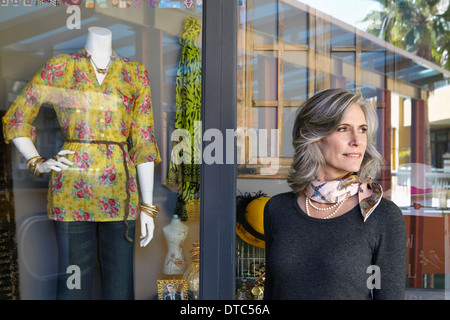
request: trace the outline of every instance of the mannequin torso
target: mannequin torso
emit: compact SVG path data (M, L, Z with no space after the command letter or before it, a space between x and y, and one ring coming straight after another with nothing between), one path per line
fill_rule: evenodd
M96 27L90 27L88 30L87 40L85 46L86 51L91 55L91 63L93 67L98 81L100 85L101 85L106 76L107 73L103 74L98 72L97 68L106 69L109 67L109 62L111 61L112 49L112 34L110 30L104 28Z
M98 72L98 68L105 69L109 69L109 63L111 62L112 48L112 34L109 29L98 27L90 27L88 30L87 39L85 45L86 52L91 56L91 63L100 86L103 82L107 75L108 70L104 73ZM137 165L137 171L140 182L140 188L143 202L152 205L153 203L153 184L154 162L149 162ZM140 214L141 225L145 226L142 230L141 248L147 245L153 237L154 223L153 219L144 214Z
M185 268L185 262L183 250L183 244L187 236L188 231L188 227L185 225L183 223L177 215L174 215L173 219L168 225L163 228L163 233L167 243L168 247L168 253L167 253L164 265L164 274L182 274Z
M95 72L98 83L102 84L107 74L102 74L97 72L97 68L106 68L111 60L111 56L113 52L112 47L112 35L111 31L105 28L97 27L90 27L88 31L85 47L86 52L91 56L91 61L92 67ZM137 172L139 179L139 185L143 202L153 205L154 162L141 163L137 167ZM12 141L26 160L39 156L39 153L31 139L28 137L15 137ZM154 219L145 214L140 214L141 226L141 238L140 247L146 247L153 237L154 225ZM74 164L63 157L58 160L52 158L42 163L39 168L38 172L43 173L53 171L57 172L69 168L67 167ZM57 154L61 156L74 153L74 151L62 150ZM94 65L93 60L97 66Z

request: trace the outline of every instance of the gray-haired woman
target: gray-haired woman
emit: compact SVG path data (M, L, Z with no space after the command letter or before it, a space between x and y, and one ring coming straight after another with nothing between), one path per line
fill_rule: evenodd
M293 131L294 156L288 179L292 192L282 193L271 198L265 207L264 218L266 261L265 299L404 299L406 276L406 232L402 212L393 202L384 198L381 186L374 182L382 165L382 159L375 147L375 139L378 123L376 112L371 104L356 93L343 89L330 89L318 93L306 101L297 115Z

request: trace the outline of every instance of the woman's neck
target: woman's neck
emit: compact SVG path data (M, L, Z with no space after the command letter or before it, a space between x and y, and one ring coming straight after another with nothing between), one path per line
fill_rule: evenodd
M318 175L318 177L317 181L321 182L334 181L335 181L346 178L347 177L353 173L349 172L348 173L342 174L343 173L339 174L321 173Z

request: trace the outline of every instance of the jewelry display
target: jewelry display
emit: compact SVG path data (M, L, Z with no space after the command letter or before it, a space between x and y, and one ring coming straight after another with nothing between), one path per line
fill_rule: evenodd
M259 278L255 280L253 284L254 286L251 291L251 292L254 297L253 301L254 300L263 300L264 294L265 271Z
M328 219L334 216L339 210L344 203L350 196L351 194L349 193L343 200L339 201L334 205L330 208L319 208L312 205L310 198L306 196L305 206L307 215L310 216L309 207L310 204L314 209L321 211L323 211L331 209L337 206L337 208L330 214L322 218L323 219Z
M112 59L110 59L107 66L105 67L107 68L99 68L91 57L90 59L94 65L98 73L102 74L106 74L112 61Z
M31 158L27 161L27 163L26 167L28 172L37 177L41 177L44 175L38 171L39 166L48 159L38 156L36 156Z
M199 242L197 241L192 245L191 256L191 262L183 275L183 279L185 279L187 284L188 292L188 300L199 300L199 265L200 253Z
M153 218L156 218L159 211L159 209L157 206L153 205L151 205L151 206L145 203L141 203L139 206L140 210L149 216Z
M26 167L28 171L30 171L30 167L40 158L41 158L40 156L36 156L31 158L27 161L27 163Z
M174 215L170 223L163 228L163 234L167 244L168 249L165 260L163 268L163 273L169 275L174 275L183 274L186 268L186 264L183 249L184 243L187 237L188 233L188 228L181 220L178 215Z
M237 290L236 299L237 300L253 300L253 299L250 288L247 285L247 279L243 279L242 282L242 286Z

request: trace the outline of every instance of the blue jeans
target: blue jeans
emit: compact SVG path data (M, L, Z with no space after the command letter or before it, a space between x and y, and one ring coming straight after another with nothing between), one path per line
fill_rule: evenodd
M59 256L58 265L57 300L92 300L94 265L96 250L100 267L102 290L102 298L108 300L134 300L134 278L133 274L134 256L134 245L125 239L125 225L123 221L105 222L68 222L54 221ZM128 220L129 230L129 236L134 240L135 222ZM81 284L80 288L74 287L77 282ZM68 268L70 266L77 266L76 270Z

